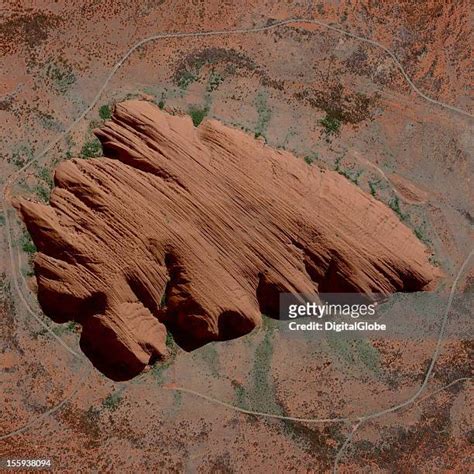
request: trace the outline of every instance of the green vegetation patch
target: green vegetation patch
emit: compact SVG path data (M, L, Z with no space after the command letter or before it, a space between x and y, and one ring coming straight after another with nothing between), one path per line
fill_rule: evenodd
M37 185L35 188L35 193L39 198L42 202L48 203L50 199L51 193L51 188L43 186L44 185Z
M327 114L320 122L321 124L324 128L327 135L335 135L339 133L341 125L341 121L337 118L331 115Z
M185 90L189 87L189 85L196 81L198 78L198 73L194 73L186 69L181 71L180 72L177 77L177 84L180 89Z
M262 315L262 326L263 338L255 349L254 360L248 389L234 379L231 383L234 390L234 395L237 405L242 408L257 411L263 411L276 414L283 414L282 407L275 401L275 391L272 382L269 380L270 376L273 353L273 337L278 324L275 320Z
M365 365L369 370L377 374L381 371L380 357L380 353L369 341L363 340L356 340L356 346L357 356L361 363Z
M255 139L265 134L267 130L268 124L271 118L271 110L268 106L268 98L267 94L263 92L259 92L256 97L255 101L255 105L257 110L258 115L257 122L255 128Z
M244 409L248 409L248 407L246 401L247 396L246 393L245 389L242 384L234 380L232 380L231 384L233 388L235 393L235 397L237 406Z
M273 355L273 330L266 330L262 342L257 346L252 373L252 384L251 388L247 393L247 397L251 408L257 411L264 411L270 413L283 414L281 407L276 401L273 384L269 379L271 368L271 363Z
M35 186L35 193L41 201L45 202L49 202L52 188L54 184L51 170L46 166L39 169L37 173L37 176L40 182Z
M112 111L111 107L107 104L103 104L99 109L99 115L102 120L107 120L111 118L112 116Z
M426 231L425 226L423 223L421 226L417 227L413 230L416 237L420 240L426 244L430 244L432 243L428 236L426 235Z
M169 352L169 356L165 360L159 361L155 363L150 371L159 386L164 383L165 378L165 374L167 370L173 363L177 355L178 347L173 337L172 333L168 329L166 336L166 345Z
M37 249L31 238L30 234L26 231L22 234L22 235L20 239L20 244L23 251L29 254L33 254L37 252Z
M33 157L33 151L31 146L22 144L15 150L13 151L11 159L9 161L14 164L17 168L21 168L29 162Z
M335 171L337 172L355 184L358 185L359 179L362 174L362 170L356 171L357 170L346 169L341 167L341 162L343 158L343 156L341 156L336 159L335 164Z
M370 194L374 197L376 197L377 191L377 186L380 182L380 180L376 180L378 181L369 181L368 183L370 191Z
M309 165L312 165L315 161L319 159L319 156L317 152L311 152L311 153L307 155L304 157L304 161Z
M209 111L208 107L207 106L205 107L193 106L191 107L190 107L188 112L192 119L193 123L195 127L198 127L203 120L207 115Z
M403 213L400 207L400 202L398 196L395 196L394 198L389 201L389 206L399 217L402 221L406 221L409 217L408 214Z
M358 185L359 179L362 174L362 171L349 170L345 169L339 169L338 172L340 174L353 183L357 185Z
M72 158L73 153L72 151L75 146L74 140L72 138L70 134L66 134L65 139L66 150L65 153L65 159L68 160ZM58 158L58 160L54 162L54 164L58 164L60 160Z
M38 171L37 176L49 186L47 187L52 187L53 185L53 180L52 173L50 169L46 167L43 167Z
M90 140L85 143L84 144L81 150L81 156L85 158L90 158L97 157L102 155L102 147L100 142L95 136L94 138Z

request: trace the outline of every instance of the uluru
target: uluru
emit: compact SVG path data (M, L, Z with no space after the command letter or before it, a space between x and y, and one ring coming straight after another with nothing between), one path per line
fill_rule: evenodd
M243 336L261 324L262 314L277 315L279 293L380 293L408 292L428 290L435 280L435 269L429 264L427 248L392 210L336 172L309 165L290 153L273 149L251 136L210 119L195 128L190 117L169 114L148 101L131 100L116 105L112 118L95 131L103 146L103 158L66 160L57 167L49 206L19 198L16 204L37 248L34 265L38 288L38 300L45 314L57 322L75 321L82 326L81 348L96 367L113 380L129 380L151 364L167 356L166 336L169 331L181 347L189 351L213 341L221 341Z

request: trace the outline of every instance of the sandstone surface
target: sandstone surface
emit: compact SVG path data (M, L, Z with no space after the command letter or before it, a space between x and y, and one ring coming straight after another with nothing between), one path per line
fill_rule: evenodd
M61 163L54 174L55 185L49 206L21 199L16 204L38 249L35 262L39 301L45 313L58 323L73 320L82 325L81 348L101 372L116 380L130 379L151 363L166 356L166 332L170 331L179 345L189 351L212 341L232 339L246 334L261 323L261 313L276 315L279 292L334 292L379 293L408 292L428 289L435 279L435 271L429 263L427 249L393 211L337 173L312 166L286 152L276 151L250 136L210 119L195 128L188 116L171 116L150 103L136 100L117 104L112 118L95 132L103 145L104 157L89 160L75 159Z

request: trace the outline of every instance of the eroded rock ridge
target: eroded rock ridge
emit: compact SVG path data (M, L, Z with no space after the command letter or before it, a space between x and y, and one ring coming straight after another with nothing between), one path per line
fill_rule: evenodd
M81 348L101 372L116 380L130 379L155 360L166 357L166 332L171 331L179 345L190 350L212 341L236 338L249 332L261 322L261 312L272 315L277 313L279 292L353 292L385 294L426 289L435 278L428 260L427 249L391 210L335 172L321 170L285 152L277 151L241 132L209 119L195 129L189 116L171 116L149 102L129 101L117 105L112 118L96 134L102 143L105 157L90 160L78 159L62 162L55 171L55 184L49 205L20 200L16 203L38 249L35 262L39 301L45 313L57 322L76 321L82 325Z

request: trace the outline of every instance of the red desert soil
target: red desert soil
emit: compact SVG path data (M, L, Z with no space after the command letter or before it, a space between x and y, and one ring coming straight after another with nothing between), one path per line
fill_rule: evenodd
M109 377L120 381L134 376L155 360L166 357L166 325L181 346L190 351L211 341L232 339L246 334L261 323L261 312L276 315L279 292L341 292L384 293L424 290L434 281L435 271L428 262L427 249L388 207L357 188L341 175L312 166L286 152L276 151L242 132L209 119L196 129L188 116L171 116L148 102L134 100L117 105L112 119L95 132L102 142L105 158L64 161L56 170L50 206L21 199L16 204L39 251L35 259L39 301L45 313L58 322L73 320L82 324L81 347L94 364Z

